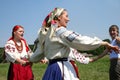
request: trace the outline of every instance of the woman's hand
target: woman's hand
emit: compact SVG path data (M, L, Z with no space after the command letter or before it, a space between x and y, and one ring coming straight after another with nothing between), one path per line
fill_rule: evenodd
M89 62L94 62L94 60L95 59L91 58L90 57Z
M111 46L109 47L108 48L108 49L110 53L113 49L116 53L120 53L119 47L117 46Z
M43 59L39 61L44 64L48 63L48 60L47 59Z

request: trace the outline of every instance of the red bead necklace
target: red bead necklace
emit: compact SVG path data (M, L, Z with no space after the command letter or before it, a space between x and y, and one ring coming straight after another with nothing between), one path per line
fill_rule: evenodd
M17 49L19 53L21 53L23 49L23 45L21 41L20 39L20 45L21 43L20 47L16 42L16 41L13 40Z

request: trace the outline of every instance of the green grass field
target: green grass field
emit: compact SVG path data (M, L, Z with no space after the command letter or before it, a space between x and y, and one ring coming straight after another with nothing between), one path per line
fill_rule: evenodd
M88 65L77 63L79 62L76 62L79 68L79 72L80 74L81 80L110 80L108 79L109 75L109 58L110 57L106 56L103 58L98 60L98 61L92 63L86 64ZM35 80L42 80L42 77L47 66L47 64L36 63L32 65L34 66L32 67L35 78ZM6 79L7 75L8 67L9 67L9 63L1 63L0 66L0 80L8 80Z

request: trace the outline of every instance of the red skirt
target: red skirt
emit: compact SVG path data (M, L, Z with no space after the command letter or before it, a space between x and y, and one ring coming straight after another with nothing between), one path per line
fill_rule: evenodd
M32 72L32 69L30 64L28 64L24 66L20 65L21 64L10 63L8 74L8 79L6 80L34 80L34 76Z

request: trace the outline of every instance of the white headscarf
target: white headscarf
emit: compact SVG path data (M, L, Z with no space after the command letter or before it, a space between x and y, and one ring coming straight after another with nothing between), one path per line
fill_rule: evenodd
M53 26L51 25L56 23L54 19L56 16L56 18L60 16L65 9L63 8L55 8L54 10L50 12L44 20L41 28L39 31L39 37L38 37L41 48L43 49L45 47L43 47L46 36L47 32L48 32L49 28L49 27ZM50 24L50 26L46 26L49 24ZM49 30L53 31L53 29L51 29Z

